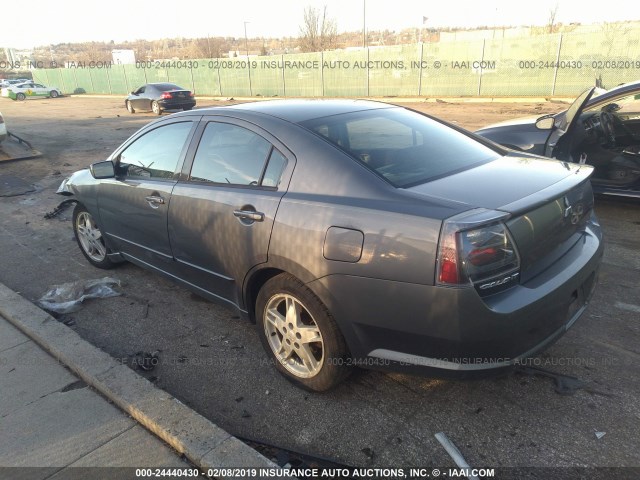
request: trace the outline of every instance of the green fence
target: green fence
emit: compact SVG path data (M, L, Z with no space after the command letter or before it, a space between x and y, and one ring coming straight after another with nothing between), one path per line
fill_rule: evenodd
M144 83L169 81L193 90L198 95L222 96L309 97L427 96L574 96L598 80L607 88L640 78L640 29L626 30L623 35L613 35L605 29L588 33L563 33L511 38L417 44L301 54L160 62L140 62L135 65L108 65L76 64L75 68L43 69L33 71L35 81L61 88L66 93L80 92L108 94L126 94Z

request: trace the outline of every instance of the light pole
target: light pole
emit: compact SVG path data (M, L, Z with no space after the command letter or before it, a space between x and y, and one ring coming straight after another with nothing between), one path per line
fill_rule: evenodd
M251 97L252 95L252 91L251 70L249 58L248 46L247 27L248 21L244 21L245 44L246 55L247 59L248 79L249 83L249 91Z
M363 48L366 48L366 0L363 0Z
M247 60L249 56L248 51L248 45L247 28L247 24L251 22L245 21L244 22L244 27L245 41L245 45Z

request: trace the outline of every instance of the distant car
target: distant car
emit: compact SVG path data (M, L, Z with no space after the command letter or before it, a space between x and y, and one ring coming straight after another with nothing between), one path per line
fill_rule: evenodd
M589 88L579 96L567 110L556 114L515 119L484 127L476 133L495 142L516 150L555 158L579 164L587 164L596 167L591 181L595 193L619 196L640 198L640 81L618 86L608 91L596 88Z
M30 79L20 78L22 79L4 79L0 81L0 88L2 88L10 86L16 84L18 84L31 81Z
M8 87L2 88L1 95L4 97L8 97L18 101L22 101L30 97L47 97L56 98L63 94L58 87L47 86L29 81L24 83L14 84Z
M152 111L159 116L164 110L191 110L196 104L194 93L175 84L169 83L149 83L140 87L129 95L125 101L125 106L130 113L134 113L139 110Z
M583 314L594 287L603 249L600 227L594 214L590 177L593 169L506 150L471 133L419 113L383 103L363 101L279 100L177 113L148 124L122 144L106 161L99 162L63 181L58 193L71 194L77 201L72 224L81 251L92 265L105 269L125 260L161 273L205 297L224 304L257 323L259 335L274 366L292 382L312 390L327 390L341 381L353 366L462 376L510 367L559 338Z
M6 139L7 135L7 129L6 124L3 117L1 113L0 114L0 142L4 141Z

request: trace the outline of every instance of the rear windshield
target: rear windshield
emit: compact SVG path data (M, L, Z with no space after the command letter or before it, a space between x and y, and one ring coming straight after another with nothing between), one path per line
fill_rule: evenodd
M183 90L184 89L179 86L174 84L166 83L162 83L160 84L156 84L155 86L158 90L163 91L179 90Z
M330 116L302 122L303 126L324 137L396 187L407 188L481 164L499 157L498 153L466 135L427 117L402 108L385 108Z

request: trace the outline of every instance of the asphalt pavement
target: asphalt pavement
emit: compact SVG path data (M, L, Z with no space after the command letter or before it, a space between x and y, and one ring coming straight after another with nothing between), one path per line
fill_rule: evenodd
M165 478L193 477L211 474L217 478L227 477L217 472L236 467L261 467L278 471L274 463L178 401L83 339L73 331L36 306L0 283L0 458L0 478L8 479L133 478L140 478L142 469L166 473Z

